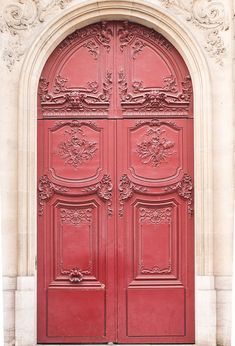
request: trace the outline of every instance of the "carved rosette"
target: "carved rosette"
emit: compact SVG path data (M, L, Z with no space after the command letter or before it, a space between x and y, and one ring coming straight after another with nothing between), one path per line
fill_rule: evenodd
M119 188L118 186L119 192L119 202L120 206L119 211L119 216L121 216L122 217L124 213L124 203L133 196L134 192L143 192L147 191L147 188L143 186L133 183L129 178L127 174L123 174L121 178L120 179Z
M53 196L55 192L61 193L69 191L68 190L68 188L62 187L55 184L50 181L47 175L43 175L39 180L38 185L38 213L40 216L43 215L44 207L44 203L49 200Z
M72 166L76 169L81 165L88 161L92 160L97 150L97 142L92 142L87 140L85 135L80 126L74 126L70 130L66 130L64 134L66 138L66 140L59 143L58 148L57 154L63 159L65 163Z
M96 116L107 115L109 107L112 90L112 76L111 72L107 71L101 89L99 86L97 81L92 81L87 83L87 88L81 87L66 87L68 79L59 75L55 78L53 91L49 91L49 83L45 77L41 76L39 83L38 91L43 117L48 118L59 116L64 117L91 115Z
M61 262L61 267L60 274L64 276L67 276L68 279L71 283L78 284L84 279L84 276L88 276L91 275L92 271L92 266L90 262L89 264L89 268L85 270L84 270L79 267L74 267L70 269L63 269L63 262Z
M108 202L108 215L111 216L113 212L112 205L112 194L113 186L111 178L109 175L105 174L101 180L101 181L96 184L83 189L83 191L97 193L98 197L102 200L106 202Z
M189 215L193 216L193 185L191 176L189 174L185 173L181 181L177 182L177 183L172 185L165 188L165 191L176 191L180 197L187 201L188 207L188 211Z
M119 85L119 92L123 114L130 117L133 117L137 115L172 115L188 115L192 96L192 85L190 76L185 77L181 84L181 90L177 89L175 78L174 76L170 76L164 79L162 87L150 88L144 86L142 81L133 81L132 86L132 92L129 89L125 73L122 69L119 73L118 83Z

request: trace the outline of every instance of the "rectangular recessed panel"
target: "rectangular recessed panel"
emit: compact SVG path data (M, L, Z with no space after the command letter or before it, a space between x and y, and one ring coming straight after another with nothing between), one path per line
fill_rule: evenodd
M185 333L185 305L184 288L174 288L158 287L160 288L148 289L143 289L141 288L128 290L127 305L127 336L183 336Z
M105 336L105 293L103 289L79 288L48 288L48 309L47 313L48 327L48 337L55 337L65 336L70 337L77 337L88 336L92 337L97 336Z

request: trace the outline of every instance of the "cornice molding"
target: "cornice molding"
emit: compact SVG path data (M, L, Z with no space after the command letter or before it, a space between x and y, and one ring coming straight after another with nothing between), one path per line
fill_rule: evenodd
M225 7L222 1L210 0L160 0L161 4L165 7L169 9L177 9L179 14L183 14L186 20L187 21L193 23L197 27L205 32L204 36L205 36L204 48L215 61L221 65L224 56L226 52L225 44L222 37L223 33L229 29L229 27L226 16L225 11Z
M39 23L43 23L49 15L60 9L62 10L73 0L48 0L47 2L39 0L18 0L8 4L4 7L0 16L0 30L5 36L2 58L6 63L7 67L11 71L16 62L19 61L27 49L27 39L32 31Z

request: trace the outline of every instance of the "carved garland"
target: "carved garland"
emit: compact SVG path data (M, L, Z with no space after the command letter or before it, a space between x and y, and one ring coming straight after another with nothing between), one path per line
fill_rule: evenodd
M68 190L68 188L62 187L55 184L50 181L47 175L43 175L39 180L38 185L38 203L39 207L38 208L38 213L41 217L43 215L44 207L44 202L48 201L54 195L55 191L60 193L67 192Z
M188 207L188 211L189 215L193 216L193 188L192 179L190 175L186 173L185 173L181 181L177 182L177 183L167 187L163 190L168 191L176 191L180 197L187 201Z
M97 81L88 82L88 87L86 88L81 87L71 88L65 87L68 79L61 76L60 75L56 77L53 91L49 93L49 83L45 77L41 76L39 83L38 92L40 100L43 116L48 118L58 116L57 115L70 117L76 115L86 115L87 112L94 115L100 115L107 114L109 106L112 87L112 76L111 72L107 71L105 78L102 84L102 91L99 91L99 86Z
M124 213L124 202L132 197L134 192L143 192L147 191L147 188L143 186L136 184L131 181L127 175L128 174L123 174L121 178L120 177L119 190L119 202L120 206L119 211L119 216L121 216L122 217Z
M119 85L119 92L123 114L129 116L142 115L160 115L169 113L169 115L187 115L189 111L190 103L192 96L192 85L190 76L185 77L181 84L181 90L177 90L176 82L174 76L170 76L164 79L164 83L162 87L150 88L143 86L143 81L134 81L132 84L132 92L130 92L126 78L125 72L122 69L119 73L118 83Z
M96 184L92 186L90 186L82 190L82 191L87 192L96 192L99 198L104 201L107 202L108 202L108 215L111 216L113 212L112 205L112 195L113 185L111 179L109 175L105 174L101 180L101 181Z
M67 276L69 281L72 283L77 284L81 282L84 278L84 275L87 276L91 275L92 271L92 266L90 261L89 266L89 268L84 270L79 267L74 267L70 269L63 269L63 262L61 262L61 265L60 274L64 276Z
M81 224L86 223L90 224L92 220L92 210L91 208L83 209L79 208L73 209L69 208L61 208L60 210L60 214L61 222L64 224L70 224L75 226L79 226Z

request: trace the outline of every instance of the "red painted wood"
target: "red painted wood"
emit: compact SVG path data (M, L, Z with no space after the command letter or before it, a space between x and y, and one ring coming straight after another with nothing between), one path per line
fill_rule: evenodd
M46 63L39 82L38 97L38 343L189 343L194 342L194 234L193 211L193 122L192 87L188 70L176 49L162 35L140 25L126 22L98 23L76 31L59 44Z

